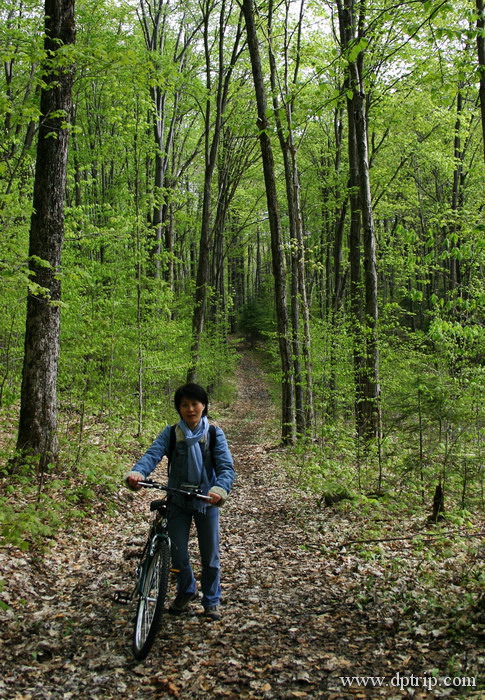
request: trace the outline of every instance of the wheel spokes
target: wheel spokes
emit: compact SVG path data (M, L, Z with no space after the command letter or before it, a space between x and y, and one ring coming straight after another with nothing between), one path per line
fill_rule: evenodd
M150 630L157 604L160 579L159 563L157 558L152 561L148 572L147 579L145 582L144 591L139 603L142 608L138 617L137 632L136 638L138 647L141 648L146 640Z
M152 645L159 626L168 584L168 573L170 556L169 543L164 541L161 546L154 551L151 561L143 563L141 571L143 579L138 586L139 595L133 639L133 649L135 657L140 660L146 657Z

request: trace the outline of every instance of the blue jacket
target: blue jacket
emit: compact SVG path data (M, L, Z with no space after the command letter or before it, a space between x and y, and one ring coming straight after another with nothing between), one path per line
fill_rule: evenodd
M207 453L205 464L209 488L220 495L223 503L231 489L235 476L232 456L224 432L220 427L216 426L215 443L213 451L214 461L209 451ZM155 469L162 458L168 454L170 439L171 425L164 428L150 447L134 466L132 470L142 474L145 479ZM169 482L170 486L177 488L187 481L187 464L184 458L185 441L181 430L176 427L176 447L172 456Z

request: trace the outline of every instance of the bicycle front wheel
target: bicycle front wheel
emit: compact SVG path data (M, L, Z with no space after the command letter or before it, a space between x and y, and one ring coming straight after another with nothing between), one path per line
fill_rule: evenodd
M136 615L132 649L136 660L143 660L148 655L159 628L168 586L170 561L170 547L168 541L162 540L156 549L146 571L143 584L138 603Z

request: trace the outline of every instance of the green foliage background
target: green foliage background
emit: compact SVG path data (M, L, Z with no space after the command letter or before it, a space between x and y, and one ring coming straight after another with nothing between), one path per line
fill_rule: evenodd
M299 442L294 459L298 484L322 492L362 493L374 488L378 469L383 473L385 489L428 505L437 481L444 483L454 507L474 509L483 506L483 360L484 169L477 97L478 70L474 47L476 17L467 2L452 6L428 2L385 8L369 4L369 41L353 50L365 51L372 182L378 244L382 405L384 425L382 444L365 453L355 438L352 319L348 290L349 264L347 234L342 242L342 274L348 281L341 305L334 309L335 235L339 213L348 195L343 74L348 56L341 56L332 29L333 17L322 3L309 4L300 50L303 77L291 96L300 167L306 266L311 317L311 347L316 415L314 434ZM59 519L92 507L105 489L117 489L121 476L163 423L172 421L171 395L188 371L204 170L204 101L217 99L206 88L205 60L200 40L190 43L182 69L173 56L182 15L174 2L162 54L147 50L134 2L78 0L73 123L71 129L62 276L62 319L59 388L61 462L34 484L25 473L2 487L3 536L13 543L28 543L54 530ZM237 176L235 166L256 142L257 129L247 52L242 53L234 72L212 199L213 227L224 176L234 185L221 236L211 253L208 311L198 374L215 399L226 397L237 354L227 337L239 332L264 353L274 380L275 405L279 387L269 232L261 164L255 155ZM41 79L42 17L38 3L0 0L0 54L5 70L0 78L0 224L0 410L4 425L1 448L6 472L15 441L27 289L42 295L28 275L28 243ZM177 122L167 187L156 190L153 177L158 148L154 141L154 87L164 92L166 127L172 118ZM162 202L170 206L174 250L154 253L153 208ZM276 161L287 261L291 261L282 159ZM186 32L196 31L200 7L187 2ZM283 72L283 35L275 33L279 69ZM22 489L22 508L15 504L9 490ZM451 269L459 265L459 285L451 285ZM459 201L453 204L453 182L460 179ZM210 19L211 38L217 37L217 14ZM283 27L285 17L278 13L275 25ZM287 55L294 68L295 47ZM209 70L217 71L215 53ZM457 115L458 94L464 102Z

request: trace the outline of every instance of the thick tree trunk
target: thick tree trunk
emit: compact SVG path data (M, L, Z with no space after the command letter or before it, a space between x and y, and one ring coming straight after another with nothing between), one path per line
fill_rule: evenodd
M284 443L293 442L295 437L295 408L294 383L292 373L291 345L289 341L290 333L286 298L285 275L285 264L282 247L283 243L276 186L273 152L269 135L269 125L267 115L267 101L263 78L257 35L254 19L254 8L252 0L244 0L242 6L246 25L250 57L257 104L259 137L262 158L271 236L272 262L275 290L275 299L278 328L278 338L282 372L282 438Z
M75 42L74 0L45 0L46 55L43 78L46 84L41 93L41 109L33 201L34 211L31 220L29 254L29 266L33 286L28 295L20 416L17 448L22 454L38 457L41 470L57 457L57 399L56 390L59 350L60 310L61 287L59 278L64 228L64 205L69 131L66 125L71 117L72 106L71 97L74 67L63 65L60 55L65 55L65 48Z

